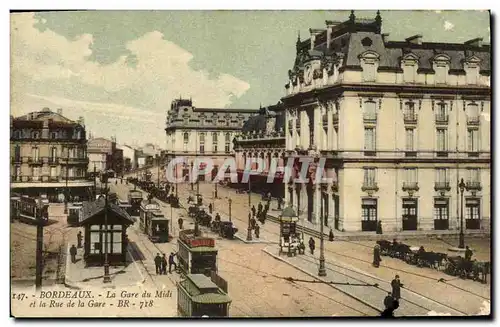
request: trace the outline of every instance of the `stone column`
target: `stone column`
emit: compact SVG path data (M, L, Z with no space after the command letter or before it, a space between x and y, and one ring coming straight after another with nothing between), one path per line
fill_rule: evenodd
M320 184L316 184L314 185L313 186L313 217L312 222L315 224L319 224L321 219L320 214L321 214L320 210L321 202L320 204L321 199L321 195Z

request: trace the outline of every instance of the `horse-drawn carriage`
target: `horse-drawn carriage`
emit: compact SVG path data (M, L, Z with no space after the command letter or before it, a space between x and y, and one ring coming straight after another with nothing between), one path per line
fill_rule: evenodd
M219 223L219 235L224 238L230 239L234 239L234 236L238 230L233 224L232 222L228 221L222 221L220 222Z

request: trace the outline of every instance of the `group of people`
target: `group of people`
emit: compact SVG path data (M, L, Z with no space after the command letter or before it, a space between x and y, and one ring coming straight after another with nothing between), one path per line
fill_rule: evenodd
M251 214L253 213L249 213L250 225L251 230L253 230L256 238L258 239L260 235L260 227L256 220L254 215ZM253 208L254 210L254 207Z
M156 274L158 275L167 274L166 270L167 266L167 259L165 255L165 253L162 257L158 252L154 260L156 269ZM172 273L172 267L173 265L175 270L177 269L177 265L174 258L178 254L176 253L171 252L168 259L169 273Z
M270 202L269 198L265 205L264 207L261 202L258 204L258 208L256 210L255 205L252 205L251 211L252 215L252 218L256 218L263 224L264 224L267 217L267 214L269 210L270 206Z

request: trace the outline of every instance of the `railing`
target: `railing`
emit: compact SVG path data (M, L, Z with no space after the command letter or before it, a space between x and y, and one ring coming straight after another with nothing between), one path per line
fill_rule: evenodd
M51 165L58 164L59 162L59 158L55 157L49 157L48 162Z
M377 120L377 114L375 113L365 113L364 112L363 117L364 122L368 122L368 123L372 122L376 122Z
M449 116L446 114L436 114L435 117L435 122L439 124L448 124L448 122Z
M412 190L418 191L419 189L418 182L403 182L403 188L402 186L403 191Z
M404 116L404 122L407 123L417 123L418 117L419 116L415 113L405 113Z
M11 163L16 163L14 164L21 163L22 163L22 158L20 157L11 157Z
M362 186L362 191L372 190L377 191L379 190L378 186L376 182L372 182L370 183L364 183Z
M437 191L441 190L445 190L449 191L451 190L450 183L448 182L435 182L435 187L433 188Z
M481 183L478 181L467 181L466 184L466 189L469 190L481 190Z
M467 116L467 124L472 125L479 125L480 121L480 117L478 116Z
M42 164L43 162L42 158L41 157L35 158L30 158L32 157L28 158L28 164Z
M79 158L75 157L71 157L67 158L68 157L61 157L60 156L59 161L61 164L84 164L89 162L89 159L85 157L81 157Z

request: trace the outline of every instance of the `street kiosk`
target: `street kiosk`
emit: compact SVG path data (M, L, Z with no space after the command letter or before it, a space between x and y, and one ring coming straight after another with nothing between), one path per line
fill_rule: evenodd
M289 255L295 254L300 244L300 237L297 231L297 225L298 217L293 208L289 206L285 208L279 218L280 220L280 247L279 254L283 253L287 253Z

